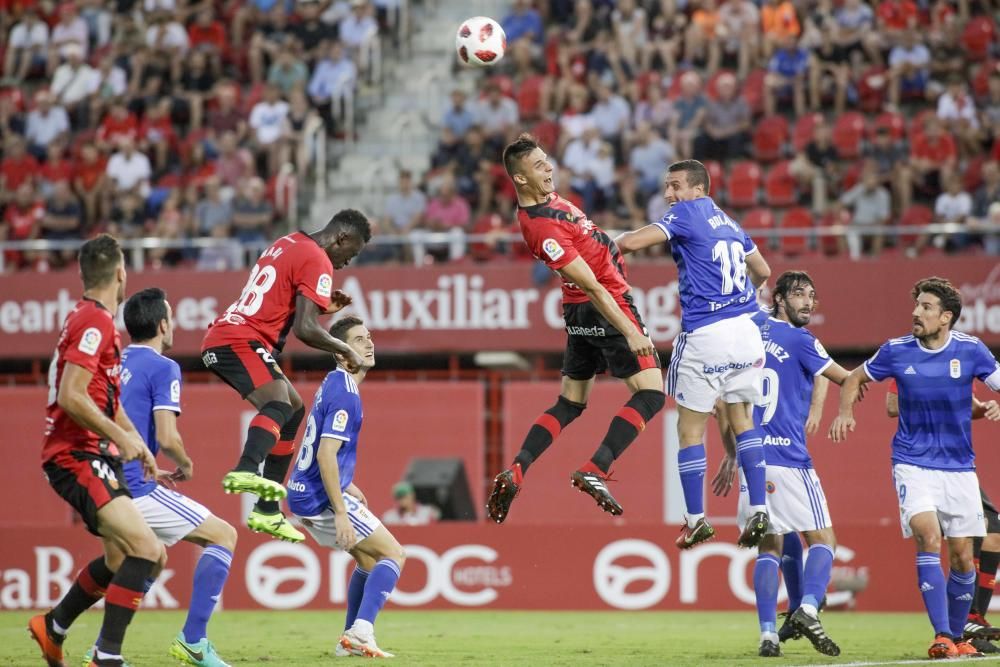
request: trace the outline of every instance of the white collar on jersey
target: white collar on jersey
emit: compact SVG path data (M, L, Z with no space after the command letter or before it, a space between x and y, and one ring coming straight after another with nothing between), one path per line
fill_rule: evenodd
M126 349L131 348L143 348L148 349L152 351L159 356L163 356L162 353L156 350L148 345L138 344L132 343L126 347Z
M948 348L953 338L953 332L950 330L948 340L944 345L937 349L929 349L923 346L919 340L920 339L914 338L916 342L918 347L922 352L929 354L937 354Z

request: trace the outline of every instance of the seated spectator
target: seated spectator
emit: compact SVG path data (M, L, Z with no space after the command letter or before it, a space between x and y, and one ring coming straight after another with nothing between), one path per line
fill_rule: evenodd
M716 35L723 58L731 59L735 55L737 66L737 77L741 80L746 78L754 64L755 59L760 47L760 13L756 5L750 0L726 0L719 9L719 21L716 28Z
M123 137L118 140L119 151L111 156L107 164L106 173L109 179L110 193L116 198L128 194L137 195L143 202L148 195L150 188L150 180L152 176L152 167L147 156L137 150L135 142L131 138Z
M828 19L817 26L818 43L812 49L809 65L809 81L810 107L813 112L819 112L822 108L824 96L832 86L834 93L834 111L838 114L843 113L851 74L850 55L846 50L834 42L834 33L828 26Z
M871 6L859 0L844 0L843 5L834 12L834 41L850 58L857 53L857 61L862 61L866 55L868 62L878 65L882 64L879 35L872 29L874 22L874 13Z
M66 143L60 139L48 145L45 163L40 166L38 181L38 189L42 198L47 199L51 196L56 183L63 182L69 184L73 177L75 170L73 163L65 156Z
M280 51L268 70L267 83L276 86L284 97L288 97L294 90L304 89L309 80L309 71L305 63L290 49Z
M957 174L953 174L945 183L945 190L935 200L934 210L936 223L951 223L965 226L973 212L973 200L970 194L964 191L961 177ZM946 247L950 250L960 250L966 247L969 242L967 233L963 231L947 235L942 235L934 239L935 246Z
M996 137L1000 131L1000 72L994 70L988 77L988 90L981 106L982 110L982 117L984 128L984 134L988 137ZM994 140L994 147L1000 145L1000 142Z
M797 40L801 33L801 25L798 18L795 7L790 0L769 0L761 6L760 12L763 43L763 57L769 58L774 50L782 45L787 44L790 38Z
M639 99L634 105L632 120L632 126L636 127L642 122L646 122L657 128L669 128L674 114L673 105L665 95L663 90L658 82L647 87L645 99Z
M139 136L139 122L137 117L130 112L123 101L117 101L101 122L97 130L96 137L97 146L105 153L112 151L124 138L137 143Z
M665 75L672 78L676 75L677 63L678 58L681 54L681 43L683 34L687 24L687 17L674 0L660 0L657 7L659 11L653 12L649 35L650 44L644 55L642 69L648 70L659 61ZM592 18L594 13L588 0L578 0L577 7L581 5L587 6ZM594 17L591 22L597 22Z
M337 39L338 35L337 27L328 25L320 20L321 3L316 0L306 0L295 3L295 12L299 17L299 22L292 27L293 34L301 46L303 59L312 67L323 55L328 50L328 45Z
M215 97L218 106L207 113L207 126L213 136L218 137L228 130L235 133L238 144L242 145L249 135L249 129L245 115L236 107L237 93L230 83L217 86Z
M147 231L146 226L147 221L144 212L144 201L133 193L126 193L114 198L111 210L107 231L114 236L127 239L144 237Z
M933 28L929 37L925 37L923 32L919 34L930 47L930 75L931 81L928 85L928 94L932 96L940 92L940 86L938 82L947 81L949 77L956 75L963 77L967 76L968 63L967 52L962 40L963 28L966 22L953 18L945 22L943 31L936 37ZM945 6L953 11L949 0L939 0L936 4Z
M195 21L188 26L188 41L192 50L206 55L213 71L218 76L222 74L222 57L227 48L227 37L225 28L222 23L216 20L213 10L210 5L197 12Z
M708 102L702 132L696 140L694 148L695 154L699 159L730 160L744 157L746 147L750 142L751 111L745 99L737 94L737 83L733 74L725 73L718 77L717 84L718 100Z
M88 125L91 120L95 121L103 116L106 109L117 99L126 94L128 85L128 78L125 70L116 63L113 55L108 55L100 60L99 67L95 69L90 77L86 95L88 102Z
M23 10L21 20L13 26L9 35L4 60L4 77L20 81L26 79L32 72L45 72L49 39L49 26L39 18L38 10L29 4Z
M420 190L414 187L412 173L404 169L399 172L397 189L386 198L384 210L388 223L389 233L393 235L406 234L420 225L425 210L427 206L427 198Z
M339 42L333 42L329 48L327 57L316 66L308 85L308 92L313 103L317 108L326 123L328 133L333 133L336 126L335 117L341 115L341 105L351 103L357 79L357 67L344 51L343 45Z
M889 102L893 108L898 108L902 96L921 98L925 95L929 78L928 66L931 61L931 54L925 45L920 42L917 31L913 30L904 31L901 42L891 49L889 56L889 85L888 92Z
M500 23L507 38L508 42L512 44L522 39L526 39L537 45L541 45L544 34L544 27L541 16L538 11L531 6L530 0L514 0L513 6L510 13L502 19Z
M877 167L871 163L867 163L863 171L861 181L841 196L838 203L852 209L851 228L888 225L891 215L891 198L888 191L879 184ZM877 256L883 248L885 237L881 234L867 235L863 236L850 229L845 236L838 238L842 250L849 248L852 257L858 257L867 246L873 256Z
M623 134L628 127L631 110L629 105L625 98L617 94L607 84L599 83L596 88L596 100L590 111L590 116L603 139L611 144L615 151L616 155L621 154Z
M54 72L59 62L70 57L70 52L73 46L79 47L79 57L84 60L88 58L89 46L89 31L86 23L78 14L75 2L65 2L59 6L58 21L52 29L49 44L48 73Z
M701 91L702 85L701 78L696 72L688 71L681 76L681 94L674 102L674 111L668 133L668 139L678 154L678 159L684 159L693 157L693 144L695 139L700 133L707 107L707 100Z
M15 190L9 204L5 207L0 228L0 241L25 241L39 238L42 220L45 214L45 205L36 195L35 188L29 180L25 180ZM38 254L34 252L26 252L7 250L5 254L5 263L8 269L18 269L33 265Z
M636 128L634 144L629 153L629 167L638 179L638 191L643 201L651 195L657 192L662 188L666 165L674 161L674 151L672 146L656 132L652 128L650 123L643 121Z
M177 240L184 237L190 225L187 212L182 208L180 190L174 188L162 203L157 219L154 224L151 235L162 240ZM183 258L183 253L181 249L177 248L158 247L149 251L148 257L153 269L160 269L163 265L176 266Z
M583 197L585 210L589 213L604 211L612 207L615 200L614 194L615 176L613 152L609 144L602 139L597 128L588 128L581 138L574 140L568 144L563 155L563 164L565 169L570 172L570 186Z
M373 14L373 9L367 0L350 0L351 12L341 20L338 27L339 37L350 55L356 59L361 72L366 73L371 69L369 44L377 43L378 35L378 25Z
M66 53L65 61L55 69L50 87L53 103L58 103L75 116L79 113L87 113L87 101L92 92L92 87L97 73L83 58L83 49L74 43L70 43L62 50Z
M79 162L76 166L73 177L73 189L82 202L84 210L86 223L90 228L100 223L104 196L107 189L106 162L102 157L96 146L92 143L86 143L81 148Z
M10 136L23 136L25 129L25 120L23 115L18 112L15 99L10 95L0 94L0 145L4 145Z
M253 143L258 159L264 159L267 166L268 175L277 174L282 143L280 142L289 108L288 104L281 98L279 89L275 86L268 84L265 88L263 98L252 108L249 119L249 125L253 132Z
M262 243L268 241L271 236L271 227L275 213L273 206L265 197L265 183L259 178L255 177L248 180L245 185L242 193L236 196L232 204L232 235L243 243Z
M648 47L648 20L646 11L643 7L637 6L636 0L619 0L611 13L611 23L615 42L621 52L622 57L632 71L638 70L641 57Z
M52 193L46 202L44 216L41 220L41 237L47 240L74 240L82 238L83 222L83 210L66 180L56 182L53 186ZM76 251L72 249L64 249L43 255L43 259L51 266L58 268L62 268L73 260Z
M487 141L497 144L502 144L509 130L516 127L519 121L519 112L517 104L513 99L504 96L498 84L489 80L485 87L485 96L474 105L474 114L476 125L480 127L486 135Z
M975 226L980 227L985 227L988 229L982 234L984 248L988 255L995 256L1000 254L1000 232L996 231L1000 229L1000 200L991 204L987 212L987 216L983 223Z
M229 237L229 229L227 225L218 225L212 229L210 237L216 244L200 249L196 266L198 271L225 271L243 268L243 252L239 242Z
M972 216L983 221L989 216L989 209L993 203L1000 202L1000 164L994 160L989 160L982 165L982 183L974 195Z
M178 139L171 117L171 98L164 98L148 109L140 125L138 133L138 148L140 152L153 157L156 173L162 173L167 169L168 161L172 151L177 147Z
M162 10L157 10L148 15L148 26L145 33L145 43L152 59L163 66L170 74L170 79L177 80L180 75L182 62L191 47L187 31L171 12Z
M919 29L920 14L916 3L911 0L880 0L877 10L878 28L877 33L882 42L883 48L892 48L901 42L906 31Z
M40 166L38 162L31 154L27 152L24 140L19 135L11 135L7 139L2 161L0 161L0 204L10 200L23 183L28 183L33 186L40 173Z
M415 526L428 525L434 523L440 519L441 514L439 509L433 506L423 505L417 502L414 488L412 484L406 481L402 481L393 486L392 492L394 503L394 507L385 512L380 519L384 525L404 525Z
M685 51L685 56L689 61L706 63L705 68L707 76L712 76L718 68L721 56L716 32L719 18L716 0L696 0L692 5L691 21L686 30L684 43Z
M937 109L937 115L950 129L958 141L958 147L963 155L969 156L978 154L982 148L980 128L975 102L973 98L966 89L965 81L959 76L954 75L948 79L946 91L938 98Z
M174 103L178 110L179 116L187 118L189 128L193 131L201 129L203 123L205 103L211 97L216 84L217 78L213 73L209 65L208 57L202 51L194 51L185 59L179 84L173 88Z
M47 146L57 141L70 131L69 118L64 108L53 104L53 98L50 92L44 89L38 91L35 95L36 108L29 112L27 117L25 137L28 143L28 151L39 160L45 160L47 152Z
M809 66L809 52L797 45L797 38L789 35L779 42L780 49L776 50L768 63L768 72L765 79L764 110L765 115L775 115L778 99L792 97L795 115L803 115L805 111L805 84Z
M315 132L321 125L322 121L317 112L312 109L303 90L299 88L292 91L289 96L289 112L285 119L285 125L283 131L285 146L284 154L281 159L282 163L294 161L296 172L301 176L308 174L310 165L314 158L317 141L325 141L325 137L318 138Z
M467 96L464 90L460 89L454 89L451 94L451 102L443 114L442 125L447 128L458 138L462 138L466 133L475 123L475 118L473 113L467 100Z
M957 152L954 140L942 127L941 121L935 116L928 116L925 122L925 131L916 135L911 142L911 174L915 185L934 197L941 192L943 182L947 183L956 168Z
M279 54L292 49L296 39L288 18L284 3L277 1L267 14L266 19L258 22L251 38L248 53L248 64L252 83L256 84L262 81L270 63L274 62Z
M199 236L216 236L215 230L220 227L224 229L223 237L230 236L233 214L232 205L222 197L220 178L212 177L206 180L203 186L203 195L198 200L193 213L193 224L194 232Z
M426 261L427 256L438 261L455 260L463 256L465 252L465 228L470 224L471 210L468 202L457 193L455 179L450 172L440 178L437 194L430 198L421 225L411 233L414 243L414 259L418 264ZM448 243L430 242L428 235L443 233L448 235Z
M827 194L831 186L840 182L839 158L832 141L831 129L825 121L819 120L814 127L812 141L806 146L804 151L797 154L790 165L790 172L800 185L810 189L812 193L812 209L815 214L825 213L827 206Z
M587 128L594 127L594 122L589 113L589 92L586 86L579 84L573 84L570 88L568 94L568 107L563 110L559 120L560 130L559 134L560 150L570 141L580 137Z
M895 196L898 211L906 210L911 204L913 184L908 163L909 159L907 152L902 144L893 140L889 127L879 127L876 131L874 141L865 149L865 156L875 164L881 185L890 187Z

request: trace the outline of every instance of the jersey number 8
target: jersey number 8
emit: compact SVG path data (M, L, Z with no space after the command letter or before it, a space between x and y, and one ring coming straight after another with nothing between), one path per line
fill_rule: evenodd
M309 468L313 461L317 431L317 424L314 416L310 415L308 419L296 465L298 470L303 471Z
M254 266L249 278L238 299L227 310L225 314L229 315L234 312L248 316L256 314L263 304L264 295L270 290L276 279L276 272L273 266L266 266L262 268Z

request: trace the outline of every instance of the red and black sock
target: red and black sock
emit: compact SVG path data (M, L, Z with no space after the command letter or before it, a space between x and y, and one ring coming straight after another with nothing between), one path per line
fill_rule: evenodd
M281 429L279 439L271 451L264 460L263 477L284 485L294 454L294 442L300 425L304 417L304 407L299 407ZM267 514L273 514L279 511L279 501L268 501L261 499L256 504L257 511Z
M97 650L106 655L120 655L126 630L142 600L145 581L150 575L155 565L153 561L130 556L124 560L108 587L105 598L106 602L104 619L97 645Z
M988 611L995 588L997 571L1000 564L1000 553L982 550L977 567L977 587L972 607L970 613L985 616Z
M530 428L519 452L513 462L521 465L522 473L527 471L528 467L544 452L559 435L564 428L581 415L587 404L576 403L560 396L555 405L541 415Z
M106 590L115 574L107 567L103 555L82 568L69 591L50 612L52 620L63 630L68 629L81 613L91 607L105 595Z
M622 454L644 428L646 423L660 411L665 403L665 394L657 390L640 390L635 393L612 420L606 436L590 461L601 471L606 474L615 460Z
M278 401L271 401L262 406L259 412L251 421L243 451L238 463L234 470L240 472L257 472L260 465L275 446L285 425L294 415L290 404Z

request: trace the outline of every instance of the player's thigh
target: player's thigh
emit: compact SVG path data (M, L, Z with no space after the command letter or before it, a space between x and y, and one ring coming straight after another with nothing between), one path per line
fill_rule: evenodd
M663 377L662 370L658 366L644 369L635 374L625 378L625 384L631 393L647 390L662 391L663 383Z
M941 479L942 501L938 511L944 536L951 538L982 537L986 536L986 525L977 474L973 471L935 471Z
M941 491L938 487L940 481L933 471L906 464L894 464L893 469L893 479L899 505L901 527L904 537L908 538L914 535L914 518L917 522L916 527L922 539L932 539L935 533L940 540L941 532L937 517L938 508L941 503Z
M691 333L683 332L675 339L673 352L667 368L665 383L665 392L673 397L678 405L691 411L708 414L712 412L716 401L721 394L720 374L716 370L721 362L711 334L700 329Z
M662 381L660 357L656 351L651 355L639 356L632 351L625 336L600 316L600 321L608 326L602 328L607 334L593 341L601 348L605 364L611 375L627 382L637 375L647 372L644 378L647 382L655 377L657 386L646 386L641 388L658 389ZM631 300L631 296L626 294L623 300L618 302L622 311L635 329L644 335L648 333L640 315Z
M766 466L766 479L767 504L771 526L770 530L781 533L820 531L832 527L832 522L827 503L820 480L813 469L792 468L779 466Z
M562 376L579 383L586 383L593 380L596 375L606 369L600 349L589 342L586 336L568 335L561 372ZM585 402L584 399L576 402Z
M131 498L120 496L111 500L97 511L98 529L102 538L112 542L128 556L132 556L157 562L162 554L162 546L144 519Z
M405 552L400 544L384 525L380 525L372 534L357 543L351 553L362 553L375 560L390 559L402 566L405 560Z
M749 317L742 316L725 321L725 327L717 335L719 345L724 346L725 368L721 373L721 397L727 403L742 403L755 404L760 400L762 377L765 360L765 351L759 328Z
M258 341L248 340L210 348L203 351L202 360L211 371L236 390L242 398L248 400L257 408L272 400L288 401L288 386L283 373L267 347Z
M93 452L78 450L67 450L57 454L43 463L43 470L52 489L77 512L83 520L89 532L98 536L104 536L100 529L99 514L100 510L114 499L119 498L131 499L127 488L123 482L124 478L119 460L115 457L109 457Z
M574 379L566 375L562 376L560 395L570 401L581 404L586 404L593 387L595 380L594 376L587 379Z
M185 538L199 527L212 515L210 511L199 503L180 493L158 485L154 490L147 494L134 499L134 503L150 528L159 540L168 546L172 546Z
M343 498L348 518L353 528L358 542L365 540L376 532L382 525L381 521L365 506L348 494L344 494ZM317 515L311 516L299 516L303 525L319 544L334 549L338 549L335 516L331 509L327 509Z
M203 547L214 544L225 548L232 553L235 549L237 538L237 532L232 525L216 516L210 514L202 523L184 537L185 541L191 542Z

